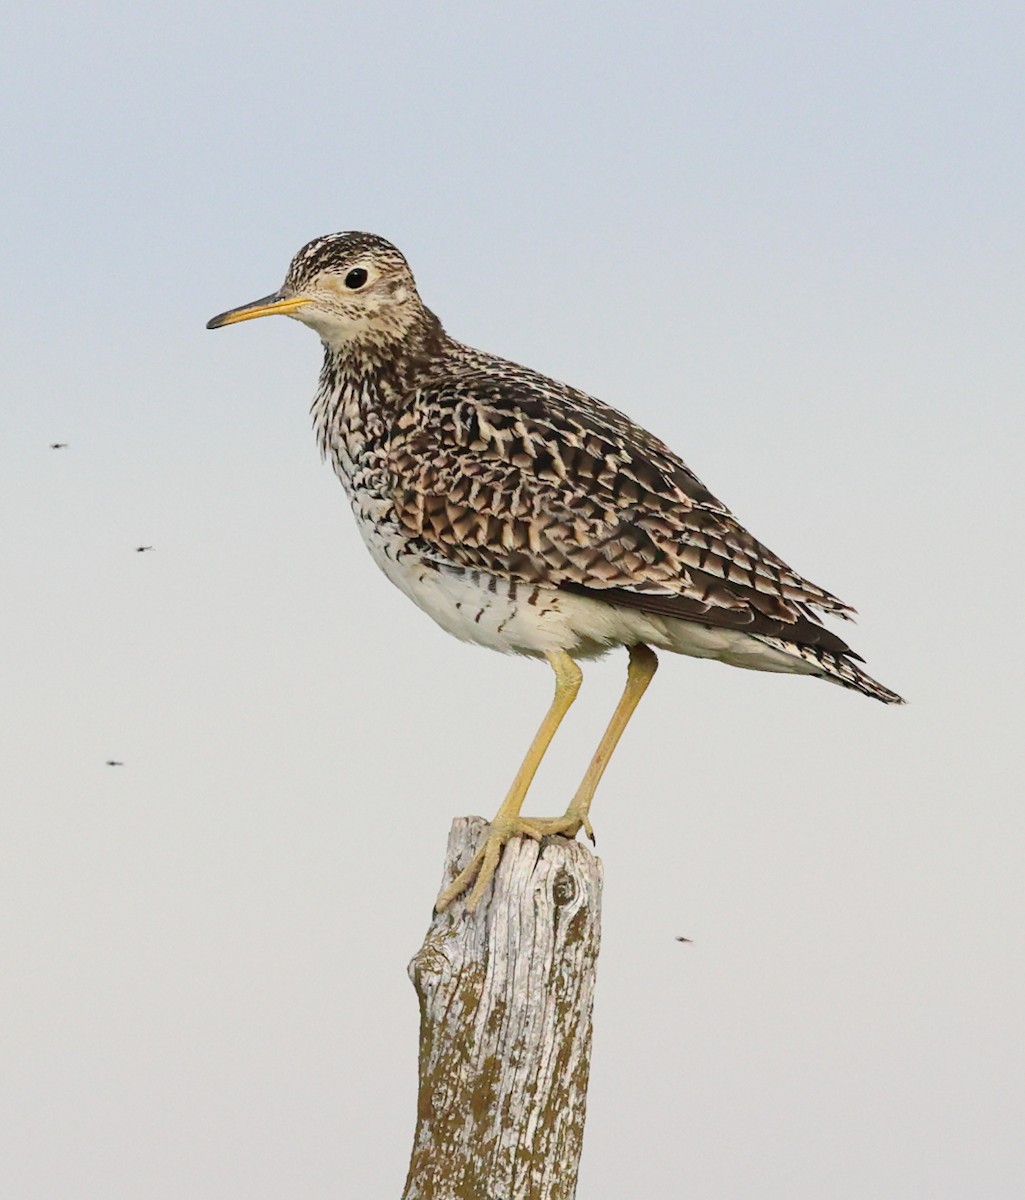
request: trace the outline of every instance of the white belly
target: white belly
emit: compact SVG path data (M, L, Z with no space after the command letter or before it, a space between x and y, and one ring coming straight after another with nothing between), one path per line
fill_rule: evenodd
M816 673L804 660L773 648L744 633L654 615L543 586L511 581L480 572L461 571L434 564L403 552L405 542L387 533L387 526L359 522L369 551L388 578L441 627L457 638L503 652L539 656L549 651L564 650L579 658L595 657L614 647L641 643L695 657L715 659L748 669L804 673Z

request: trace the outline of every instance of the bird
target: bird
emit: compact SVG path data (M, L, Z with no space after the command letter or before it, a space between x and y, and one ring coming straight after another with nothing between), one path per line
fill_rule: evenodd
M137 553L155 550L153 546L148 545L146 546L137 546L135 549Z
M105 765L112 767L119 767L124 765L123 761L111 760L107 760Z
M852 618L853 608L799 574L750 534L666 443L617 410L565 383L453 339L423 301L406 258L392 243L374 234L351 231L317 237L298 250L278 291L211 318L209 330L270 315L286 315L314 329L323 344L323 361L310 413L319 447L343 485L365 545L388 579L450 635L485 647L547 661L555 676L555 696L499 809L470 862L437 897L440 912L460 897L473 912L490 883L504 847L513 837L594 836L589 814L592 799L614 749L658 667L657 650L713 659L741 668L815 676L891 705L904 700L863 671L858 656L820 617ZM627 683L567 811L555 818L520 815L534 773L582 685L581 663L617 647L628 650Z
M49 448L55 450L65 448L67 448L68 444L56 442L51 444Z

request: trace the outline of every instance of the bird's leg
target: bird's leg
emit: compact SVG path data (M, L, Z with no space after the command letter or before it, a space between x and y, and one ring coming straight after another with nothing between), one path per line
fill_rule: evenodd
M560 724L576 697L582 680L582 672L568 653L560 650L545 653L556 675L555 694L550 707L536 734L506 797L490 825L484 841L472 860L438 896L435 907L440 912L473 883L473 889L467 901L467 910L473 912L494 873L503 847L513 836L524 835L540 840L543 835L542 823L520 818L522 804L539 765Z
M621 697L581 782L563 817L534 822L543 834L557 833L572 837L582 828L593 843L594 837L588 814L594 794L622 734L658 667L658 660L653 650L643 643L630 647L627 680Z

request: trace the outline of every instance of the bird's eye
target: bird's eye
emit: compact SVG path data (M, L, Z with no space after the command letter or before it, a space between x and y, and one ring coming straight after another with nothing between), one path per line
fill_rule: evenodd
M346 275L344 282L346 287L353 290L357 290L365 284L369 275L366 270L362 268L355 268Z

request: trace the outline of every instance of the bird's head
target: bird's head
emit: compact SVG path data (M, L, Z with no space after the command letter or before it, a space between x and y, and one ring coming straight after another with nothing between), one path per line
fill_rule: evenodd
M318 237L302 248L291 261L283 286L273 294L215 316L206 325L211 329L254 318L277 314L290 316L313 328L328 346L340 349L358 343L382 345L402 339L426 315L411 272L402 254L390 243L374 234L347 232Z

